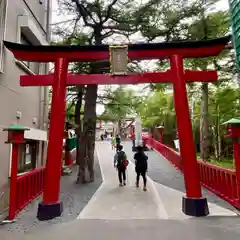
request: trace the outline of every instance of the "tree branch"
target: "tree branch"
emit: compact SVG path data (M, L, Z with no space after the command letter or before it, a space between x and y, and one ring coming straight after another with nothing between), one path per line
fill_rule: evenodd
M89 27L94 27L96 23L92 16L92 14L85 8L87 7L82 6L84 5L80 3L79 0L70 0L77 5L76 6L77 9L80 14L80 15L83 19L85 25ZM88 22L87 18L90 17L95 24L93 24L89 22Z
M138 31L137 27L133 27L132 29L129 25L123 23L120 23L112 25L105 26L107 25L102 25L102 29L116 30L121 31L130 32L134 33L132 32L136 32Z
M110 18L112 10L114 6L117 2L119 0L113 0L109 5L107 9L106 16L102 23L104 23Z

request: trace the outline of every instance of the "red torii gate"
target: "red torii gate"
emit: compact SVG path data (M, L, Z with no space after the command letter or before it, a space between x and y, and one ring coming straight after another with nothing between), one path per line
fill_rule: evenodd
M40 62L55 62L55 71L54 75L21 76L20 82L21 86L52 86L52 102L49 135L49 140L45 173L45 183L43 195L43 201L39 204L37 216L40 220L47 220L61 215L63 208L62 204L59 200L61 170L62 158L62 142L64 133L66 86L71 85L96 84L129 84L165 82L172 83L174 91L174 99L180 144L180 149L183 165L186 190L186 197L183 197L183 205L182 209L185 214L193 216L205 216L209 214L207 199L202 196L196 157L195 145L192 133L192 128L189 111L186 87L186 82L212 82L217 80L217 75L216 71L202 71L184 70L183 58L199 58L219 55L229 41L230 36L206 41L189 41L171 42L147 44L132 44L128 45L128 58L131 60L139 60L169 58L171 66L170 70L163 72L158 72L117 76L106 74L68 74L68 62L83 62L108 61L110 57L108 45L82 46L35 46L23 45L4 41L5 46L11 51L18 60Z

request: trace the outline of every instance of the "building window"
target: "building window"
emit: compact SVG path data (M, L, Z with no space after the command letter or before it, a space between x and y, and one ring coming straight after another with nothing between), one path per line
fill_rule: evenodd
M6 18L7 4L7 0L0 0L0 72L4 73L3 72L4 68L4 48L3 41L5 37L6 23Z

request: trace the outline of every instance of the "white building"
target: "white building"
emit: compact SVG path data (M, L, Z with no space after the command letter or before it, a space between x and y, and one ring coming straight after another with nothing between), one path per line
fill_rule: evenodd
M4 143L7 139L7 133L1 131L4 128L8 127L12 124L18 124L30 128L30 131L26 132L25 138L28 139L28 144L19 151L19 172L23 171L42 164L45 158L45 154L47 135L46 129L48 114L48 88L38 87L20 87L19 81L20 75L27 74L44 74L48 72L48 65L40 63L24 62L16 60L11 52L4 48L3 44L3 40L31 45L48 44L50 38L51 6L51 0L0 0L0 107L1 113L0 120L0 157L1 161L0 170L0 214L7 208L8 204L9 176L9 171L11 164L10 160L11 154L11 146Z

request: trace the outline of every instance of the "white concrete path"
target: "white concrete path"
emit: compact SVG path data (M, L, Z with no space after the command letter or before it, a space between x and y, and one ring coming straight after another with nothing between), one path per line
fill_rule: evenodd
M155 186L151 180L148 181L148 191L144 192L141 188L137 189L135 186L135 180L136 176L134 171L134 167L131 162L127 171L127 186L123 187L119 187L118 184L117 172L113 165L113 160L115 152L111 149L110 145L104 142L96 142L96 148L98 153L99 161L103 179L103 183L84 209L79 215L78 219L167 219L167 214L158 196Z
M118 184L117 172L113 165L113 158L115 153L111 148L109 144L105 142L97 142L96 147L103 179L103 183L102 184L87 205L83 210L78 217L78 219L168 219L183 220L191 218L182 213L181 209L182 199L184 193L154 182L148 177L148 191L143 193L142 188L136 189L135 184L135 177L136 177L133 164L130 162L127 172L127 186L123 187L119 187ZM221 207L213 203L209 203L210 215L208 216L236 216L237 214L230 210ZM128 156L129 161L133 156L133 154Z
M158 183L154 183L163 204L164 208L167 213L169 219L182 220L188 219L193 217L185 215L182 211L182 197L186 194L182 192L168 187ZM222 207L216 204L208 202L209 210L210 214L206 217L220 216L224 217L228 217L237 216L237 210L236 213L228 209Z
M169 219L182 220L191 218L193 217L185 215L182 211L182 198L185 194L185 193L172 188L166 186L156 182L154 182L154 184L157 190L159 196ZM208 217L220 216L224 217L228 217L239 216L239 212L238 210L234 211L232 211L226 208L220 206L214 203L212 203L208 201L209 213ZM161 154L154 150L159 156L159 157L164 158ZM167 159L164 160L168 161Z

